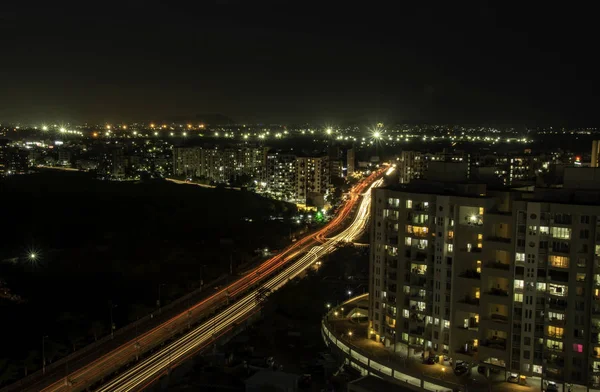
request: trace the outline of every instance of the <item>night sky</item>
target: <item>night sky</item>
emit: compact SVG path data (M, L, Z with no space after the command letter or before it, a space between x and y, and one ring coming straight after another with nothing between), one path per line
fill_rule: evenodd
M450 2L446 5L393 6L373 1L351 2L274 2L198 1L196 5L165 5L160 2L139 0L62 6L55 1L43 6L2 4L0 11L0 122L14 121L35 122L78 121L105 122L158 120L174 117L218 112L240 122L266 122L336 124L358 121L551 125L596 126L598 118L598 30L592 9L553 7L550 2L532 4L516 3L498 10L478 3Z

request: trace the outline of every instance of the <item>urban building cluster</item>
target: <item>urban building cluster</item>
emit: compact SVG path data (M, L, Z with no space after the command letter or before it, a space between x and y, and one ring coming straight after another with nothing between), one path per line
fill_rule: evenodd
M421 178L406 170L402 183L373 190L372 207L369 307L369 337L394 351L417 357L445 355L455 360L516 373L521 377L538 377L565 385L573 384L596 388L600 386L600 170L598 166L598 146L595 142L591 163L564 167L562 185L528 183L513 169L498 183L483 182L471 172L475 167L469 157L430 157L412 153L403 155L404 162L426 161L426 175ZM529 177L541 162L526 154L504 163L527 167L523 170Z
M183 176L191 180L205 181L214 184L225 184L231 186L243 186L274 198L312 206L322 207L336 180L353 173L355 165L355 155L351 148L347 150L344 158L343 150L336 146L329 146L326 151L318 151L311 153L300 153L244 143L237 145L204 144L199 146L175 146L173 152L174 176ZM343 171L346 163L347 170Z

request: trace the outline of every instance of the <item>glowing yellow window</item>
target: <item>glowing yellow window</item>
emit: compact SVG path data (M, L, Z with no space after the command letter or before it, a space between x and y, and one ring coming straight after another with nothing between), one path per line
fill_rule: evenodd
M474 347L478 347L478 339L474 339L473 341L473 345Z
M476 269L477 273L481 273L481 261L479 260L477 260L477 267Z
M475 293L475 298L478 299L480 298L480 291L478 288Z
M476 322L479 323L479 314L476 314L475 317L474 316Z
M478 234L477 240L478 239L480 242L483 238L483 235L482 234Z
M483 215L484 213L484 209L485 208L481 207L479 209L479 215Z

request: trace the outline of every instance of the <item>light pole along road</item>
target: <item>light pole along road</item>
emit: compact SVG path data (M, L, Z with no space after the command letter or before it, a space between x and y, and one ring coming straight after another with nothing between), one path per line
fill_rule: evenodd
M160 347L161 343L169 340L188 328L192 313L197 320L235 300L233 304L221 310L212 317L168 345L160 349L121 373L98 390L103 391L126 391L143 388L174 366L213 342L216 337L225 333L257 311L256 294L259 289L264 288L274 291L285 284L288 280L296 276L322 256L335 250L335 245L341 241L351 241L362 233L366 225L369 210L370 192L365 193L354 220L347 229L327 240L325 236L341 228L345 220L349 217L364 191L381 183L380 177L386 169L380 169L354 187L350 193L350 197L337 214L324 228L299 240L246 275L185 311L127 343L76 370L50 385L40 388L40 385L24 390L51 392L83 390L120 369L151 349ZM301 253L307 253L296 261L290 262ZM317 238L325 241L321 246L313 247L319 242Z

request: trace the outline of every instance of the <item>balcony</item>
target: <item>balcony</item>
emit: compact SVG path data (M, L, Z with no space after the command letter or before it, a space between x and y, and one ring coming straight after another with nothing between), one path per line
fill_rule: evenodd
M487 263L486 262L485 267L500 270L505 271L509 271L510 269L510 264L506 264L498 261L491 261Z
M511 242L511 238L496 236L487 236L486 239L486 241L496 242L506 244L510 244Z
M506 339L502 338L492 338L490 339L485 339L480 342L480 346L492 349L500 350L505 351L507 346L507 342Z
M420 262L425 262L427 258L427 254L426 253L421 251L417 251L414 257L414 260Z
M475 356L478 352L478 349L479 348L470 346L468 347L461 346L461 347L455 350L456 355L457 354L466 355L470 357L471 357Z
M481 276L481 274L475 270L473 269L469 269L459 274L459 277L463 278L480 280Z
M461 299L458 300L457 303L459 305L459 309L461 309L468 312L478 313L479 309L480 300L477 298L473 298L469 296L466 296Z
M549 309L563 311L567 308L568 304L566 300L557 300L550 298L550 299L547 303Z
M462 252L473 253L480 253L482 252L482 248L474 247L470 247L472 248L460 248L461 253Z
M495 322L504 324L508 323L508 317L509 316L498 313L491 313L490 316L490 320L491 320Z
M546 323L547 323L554 326L564 326L565 324L565 320L563 319L559 319L556 317L551 317L553 318L547 317L546 319Z
M485 294L501 297L508 297L509 295L508 290L503 289L499 288L492 288Z

